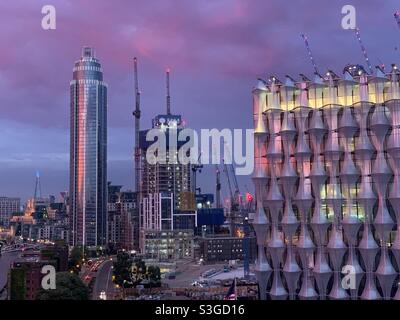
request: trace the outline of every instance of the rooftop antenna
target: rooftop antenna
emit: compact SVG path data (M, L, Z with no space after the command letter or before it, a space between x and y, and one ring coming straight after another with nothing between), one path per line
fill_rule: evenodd
M377 61L378 59L379 65L383 71L385 69L385 65L380 58L376 57Z
M135 109L133 113L135 120L135 153L134 157L135 163L135 191L137 192L137 196L139 199L140 187L140 153L139 142L140 120L141 115L140 106L140 94L138 84L138 76L137 59L138 58L134 57L134 74L135 96Z
M34 200L36 200L42 197L41 188L40 178L40 174L38 170L36 173L36 176L35 189L34 196Z
M166 98L167 106L167 115L169 115L171 114L170 107L170 68L167 68L166 71L166 86L167 94Z
M303 38L308 54L310 60L314 69L314 73L317 74L319 74L319 72L316 64L311 50L309 44L307 36L303 34L301 34L302 39Z
M369 59L368 56L367 52L363 44L360 34L360 29L358 28L354 28L357 39L359 43L365 60L367 65L371 75L372 73L373 75L373 69Z

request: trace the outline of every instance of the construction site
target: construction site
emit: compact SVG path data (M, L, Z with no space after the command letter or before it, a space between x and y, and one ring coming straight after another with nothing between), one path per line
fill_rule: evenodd
M231 261L243 261L243 277L248 278L250 274L250 264L255 261L256 245L254 232L249 222L249 213L253 211L253 197L249 192L243 193L240 189L233 164L224 162L212 165L215 173L215 193L202 193L201 188L197 181L197 175L202 173L201 152L195 161L185 164L180 162L177 155L184 142L178 141L176 147L168 140L163 162L149 163L146 154L151 144L145 137L150 130L157 130L168 133L172 132L175 137L186 127L181 115L171 113L170 77L171 69L166 69L166 112L154 116L150 129L142 129L141 120L141 93L139 88L138 59L134 58L135 109L133 113L135 124L135 182L138 207L135 213L136 228L134 232L135 248L139 254L153 263L159 263L166 274L174 274L177 268L176 261L197 261L201 263L223 263L227 264ZM222 200L222 186L229 196ZM223 173L226 182L221 182Z

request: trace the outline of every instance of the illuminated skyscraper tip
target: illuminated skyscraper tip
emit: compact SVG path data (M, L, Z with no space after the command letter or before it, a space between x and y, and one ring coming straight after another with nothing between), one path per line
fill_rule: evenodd
M87 47L83 47L82 52L82 57L95 57L94 53L94 49L90 47L85 46Z
M34 198L35 200L41 198L42 196L41 192L40 175L39 171L36 171L36 176L35 187Z

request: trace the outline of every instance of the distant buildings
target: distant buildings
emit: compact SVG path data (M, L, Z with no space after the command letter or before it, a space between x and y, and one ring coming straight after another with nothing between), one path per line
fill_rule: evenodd
M131 191L121 191L122 186L111 185L109 181L108 188L108 209L107 232L107 243L111 248L120 249L131 250L135 249L134 244L134 223L138 223L138 221L135 222L133 218L136 207L136 193Z
M107 86L103 81L102 69L99 60L95 58L93 48L83 47L82 56L75 64L73 71L73 79L70 84L71 110L70 141L70 200L69 207L71 230L70 245L103 246L106 242L107 190Z
M10 234L13 236L20 236L26 239L38 240L51 242L59 240L69 241L69 225L66 210L66 201L58 202L53 202L54 198L39 198L35 200L33 198L28 200L25 210L23 214L13 215L10 221Z
M20 207L20 198L0 197L0 226L8 228L9 226L10 218L11 218L13 214L20 212L21 208Z

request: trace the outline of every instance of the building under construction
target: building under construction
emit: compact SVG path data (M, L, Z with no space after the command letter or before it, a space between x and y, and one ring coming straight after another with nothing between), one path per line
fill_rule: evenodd
M387 74L378 66L374 74L369 74L359 65L348 65L340 77L330 70L322 77L317 74L312 81L303 76L299 82L289 77L282 83L275 77L260 81L253 91L255 150L255 168L253 179L256 189L256 208L253 225L257 235L258 255L255 270L259 281L261 298L289 299L400 299L400 290L397 285L400 265L400 93L399 85L400 75L395 64Z
M169 131L173 130L177 133L185 127L182 124L182 120L180 115L165 114L163 115L157 115L153 120L152 129L156 129L165 132L166 138L166 147L165 162L159 161L154 164L148 162L146 156L147 150L155 141L146 141L146 135L149 130L144 130L140 132L140 141L141 167L142 175L140 188L142 197L148 196L149 194L170 193L174 194L174 208L181 208L181 203L182 193L191 192L190 173L190 164L183 164L178 161L178 150L185 142L178 142L176 148L170 148Z
M166 70L166 113L157 115L153 118L151 129L140 130L139 122L140 114L140 95L137 82L137 59L135 59L135 88L136 92L135 127L136 145L135 156L137 199L138 206L136 212L139 224L137 232L138 236L138 249L146 255L146 248L154 248L162 251L155 243L167 234L179 237L182 228L178 228L175 222L181 225L192 225L185 220L195 220L195 198L191 183L191 163L181 163L178 158L178 151L187 141L178 141L177 136L185 127L182 117L171 113L170 85L169 80L170 70ZM147 155L148 150L158 138L148 140L147 135L152 130L165 135L165 150L158 149L156 156L163 159L163 161L148 162ZM177 257L174 252L170 254L170 249L165 250L169 253L161 252L161 256L172 257ZM188 252L192 255L192 250L180 250L181 253ZM159 257L159 253L152 249L152 254ZM193 228L189 232L193 237Z

